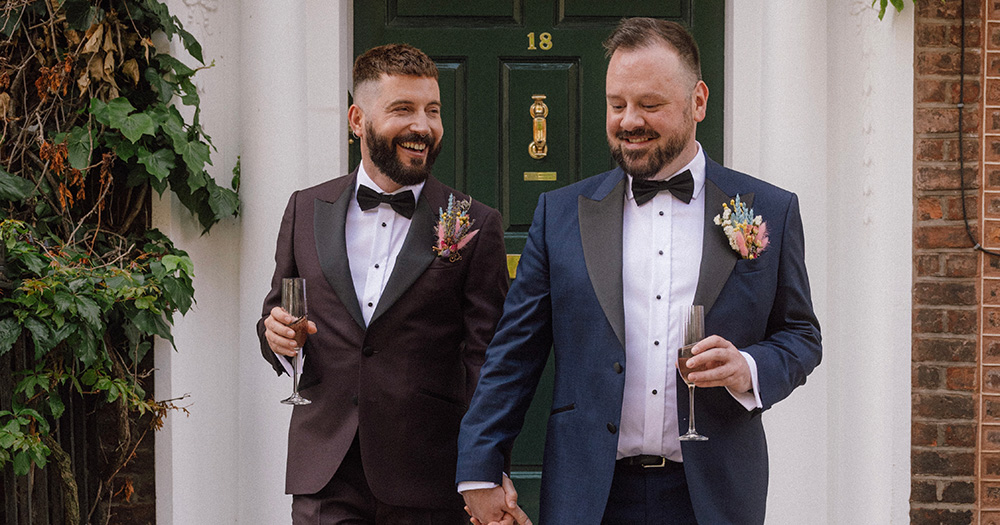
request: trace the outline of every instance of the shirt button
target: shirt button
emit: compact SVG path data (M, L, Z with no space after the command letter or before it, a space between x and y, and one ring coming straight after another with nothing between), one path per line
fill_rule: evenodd
M655 395L657 394L657 390L655 388L653 391L652 389L652 394Z
M659 250L658 253L659 255L663 255L664 252L661 250Z
M657 346L659 345L659 341L657 340L658 341L654 341L654 345Z
M660 211L659 214L660 216L664 216L664 212L662 211Z
M387 225L384 221L381 225L382 227L386 227Z
M661 299L661 295L656 295L656 299L659 300Z
M378 269L379 268L379 264L375 264L374 267L374 268Z
M368 307L372 307L373 306L373 302L368 302L367 305Z

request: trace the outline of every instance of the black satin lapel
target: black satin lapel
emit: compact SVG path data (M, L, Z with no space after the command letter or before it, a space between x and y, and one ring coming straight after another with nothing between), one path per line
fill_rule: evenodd
M434 233L434 221L437 215L431 210L426 194L422 194L417 204L405 239L396 260L395 265L370 321L369 325L373 324L378 317L390 308L417 279L433 261L435 256L432 248L435 240Z
M353 185L342 193L338 199L332 203L317 199L314 205L314 233L319 262L326 279L353 319L363 328L365 327L363 316L358 301L351 274L346 244L345 224L348 206L354 195Z
M723 203L728 204L731 198L714 183L706 178L705 187L705 223L703 237L703 250L698 283L693 304L704 304L706 313L710 311L726 282L738 259L738 253L732 249L722 227L714 223L714 217L722 212ZM741 200L748 200L752 203L753 195L749 194L745 196L741 196Z
M587 271L599 302L617 337L623 348L625 344L625 325L623 295L623 262L622 258L623 242L623 205L626 179L623 178L602 200L596 201L582 195L578 197L578 211L582 244Z

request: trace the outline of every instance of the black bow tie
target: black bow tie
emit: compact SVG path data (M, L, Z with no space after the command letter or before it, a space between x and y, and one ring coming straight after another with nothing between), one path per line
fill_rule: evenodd
M632 190L636 205L640 206L653 199L657 193L664 190L668 190L677 198L687 204L691 201L694 188L694 184L693 177L689 170L685 171L666 180L640 180L633 178L632 183Z
M412 191L408 190L395 194L390 194L380 193L364 185L359 185L356 197L359 205L363 211L377 207L381 203L386 203L390 205L395 212L408 219L412 218L415 208L415 199Z

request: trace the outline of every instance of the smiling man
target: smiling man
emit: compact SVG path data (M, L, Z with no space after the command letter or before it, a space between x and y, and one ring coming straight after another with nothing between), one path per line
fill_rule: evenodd
M443 136L437 67L422 51L404 44L375 47L357 58L354 68L355 104L348 110L350 128L361 141L362 162L353 173L292 194L278 233L275 271L257 328L263 355L278 374L292 371L287 358L295 355L291 318L280 306L282 277L304 277L307 283L309 331L299 392L313 403L294 407L289 428L286 492L293 495L292 514L294 524L464 524L468 519L454 485L458 428L476 385L485 350L494 330L508 286L500 213L439 182L430 174ZM438 234L443 221L458 221L470 227L442 235L448 246L442 247Z
M698 49L691 35L677 23L647 18L625 19L607 40L606 114L607 142L620 167L541 196L497 332L488 349L478 389L461 426L457 482L473 515L483 524L506 521L515 490L502 471L551 351L555 353L554 391L544 450L540 523L617 525L763 524L769 464L760 413L789 395L821 361L820 329L811 304L797 196L789 192L711 161L696 140L696 126L705 118L709 89L701 79ZM678 350L684 343L684 312L690 305L704 305L706 337L694 346L688 379L697 386L696 428L708 441L681 441L680 433L688 428L688 391L676 368Z

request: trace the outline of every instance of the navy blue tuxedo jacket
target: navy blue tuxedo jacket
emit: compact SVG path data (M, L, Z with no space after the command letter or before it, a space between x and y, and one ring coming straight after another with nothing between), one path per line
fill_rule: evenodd
M460 433L457 481L498 481L551 350L555 352L554 394L544 451L540 520L545 524L599 524L605 508L614 471L625 376L630 370L625 360L622 252L623 205L627 178L619 168L541 196L497 332L488 349L482 375ZM707 159L704 240L695 303L706 305L706 333L720 335L755 358L764 411L790 394L821 361L820 329L813 311L804 259L803 231L796 195L744 174L723 167ZM747 411L723 388L697 389L697 430L710 438L707 442L682 442L685 471L698 521L707 524L756 524L764 521L768 474L767 449L759 410ZM756 260L742 260L713 219L737 193L767 222L770 244ZM677 398L679 429L687 428L688 391L678 376Z

